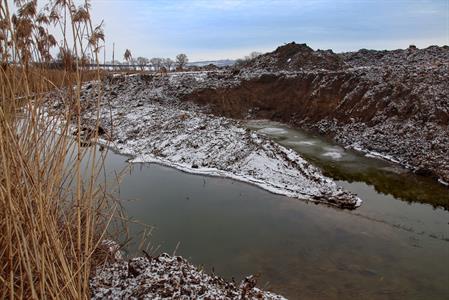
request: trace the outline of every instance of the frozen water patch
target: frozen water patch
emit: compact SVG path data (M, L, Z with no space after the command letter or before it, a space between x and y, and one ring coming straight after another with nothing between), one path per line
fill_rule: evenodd
M259 133L270 135L280 135L287 134L288 131L286 129L273 127L267 127L269 128L264 128L257 131Z
M329 157L334 160L340 160L344 155L344 150L339 147L324 147L325 152L321 154L321 156L328 157Z
M335 160L338 160L342 158L343 157L342 153L334 151L327 151L329 152L325 152L322 154L321 155L325 157L329 157Z
M309 140L305 140L303 141L287 141L288 144L293 145L312 146L316 145L316 141Z

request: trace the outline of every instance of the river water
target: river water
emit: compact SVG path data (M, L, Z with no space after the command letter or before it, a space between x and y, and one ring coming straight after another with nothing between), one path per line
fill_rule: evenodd
M257 121L248 123L248 127L271 137L283 145L297 151L348 190L358 194L364 201L359 209L353 211L341 210L272 194L254 186L229 179L188 174L174 169L154 164L126 164L128 158L110 151L106 157L106 172L110 174L129 167L120 185L119 196L127 216L154 227L149 241L153 252L166 252L184 256L208 272L214 272L228 279L241 280L245 275L259 274L259 286L281 294L291 299L346 299L352 297L368 299L449 299L449 189L428 179L413 174L404 169L383 160L370 158L358 153L347 150L325 139L274 122ZM130 224L129 231L132 240L128 247L129 255L136 254L143 226Z

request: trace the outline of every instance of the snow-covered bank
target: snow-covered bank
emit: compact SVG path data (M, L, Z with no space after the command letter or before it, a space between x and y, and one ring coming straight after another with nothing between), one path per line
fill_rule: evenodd
M91 280L92 299L253 299L282 300L287 298L256 288L256 277L250 276L243 280L239 285L233 282L227 282L222 278L215 275L209 275L200 270L181 257L162 254L156 257L138 257L129 261L119 260L98 268Z
M104 101L100 114L101 125L112 145L120 153L133 155L133 162L157 162L193 173L223 176L254 184L271 192L314 202L327 204L343 208L354 208L360 205L361 200L340 188L330 179L322 175L320 171L308 163L296 153L277 144L265 137L247 130L237 121L204 113L200 108L191 103L179 102L178 95L211 83L215 85L220 84L220 74L185 73L160 77L138 76L112 79L104 83ZM96 116L88 110L91 104L85 100L85 112L83 116L87 124ZM84 87L83 98L88 100L96 90L91 83ZM204 80L209 76L216 76L215 80Z

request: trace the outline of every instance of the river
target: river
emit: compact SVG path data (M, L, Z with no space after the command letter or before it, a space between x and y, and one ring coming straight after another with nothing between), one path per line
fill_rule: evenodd
M248 122L247 127L271 137L281 144L297 151L348 190L356 193L364 201L361 207L353 211L335 209L273 194L248 184L224 178L195 175L155 164L127 164L127 157L109 151L106 157L106 174L112 174L124 168L129 168L120 185L118 195L128 216L153 227L149 241L152 251L181 255L210 272L214 272L228 279L240 280L246 275L255 274L259 275L259 286L281 294L291 299L346 299L352 297L368 299L447 299L449 292L449 189L427 178L416 175L394 164L345 149L324 138L269 121ZM143 226L131 223L128 230L132 240L127 248L129 256L136 254Z

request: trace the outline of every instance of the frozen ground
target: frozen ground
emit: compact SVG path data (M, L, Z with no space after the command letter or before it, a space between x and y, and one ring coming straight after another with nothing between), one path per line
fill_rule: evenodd
M179 95L204 86L220 84L220 73L197 73L173 74L163 77L140 76L111 78L104 85L104 101L100 114L100 123L105 132L102 138L110 141L112 146L121 153L133 156L132 162L155 162L171 166L187 172L227 177L254 184L271 192L310 201L336 206L342 208L354 208L361 204L361 200L337 186L332 180L322 175L320 171L308 163L295 152L277 144L262 135L247 130L237 121L208 114L194 104L178 101ZM90 109L93 104L85 100L83 104L85 113L83 117L86 124L96 118ZM84 86L83 98L88 99L96 93L95 85L91 83ZM223 84L233 84L228 78ZM213 81L207 79L214 75Z

